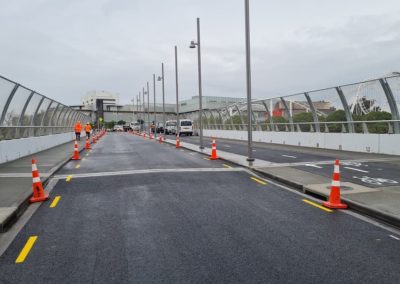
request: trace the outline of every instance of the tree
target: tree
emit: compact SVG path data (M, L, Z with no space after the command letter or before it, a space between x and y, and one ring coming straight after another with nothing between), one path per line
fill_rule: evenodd
M361 117L362 122L363 121L367 121L390 120L392 119L392 114L384 111L373 111ZM370 133L379 133L381 134L390 132L389 131L389 127L387 122L376 122L374 123L369 123L367 124L368 130Z
M119 125L125 125L126 123L126 121L122 120L120 120L116 123Z
M345 122L347 121L345 111L343 110L336 110L328 115L326 118L326 122ZM342 130L342 124L340 123L336 124L328 124L328 128L330 132L341 132Z
M313 122L313 117L312 113L308 112L303 112L293 116L293 121L294 123ZM300 124L300 127L301 131L305 132L309 132L311 128L310 125L311 124Z
M272 117L272 121L275 125L275 123L287 123L287 121L284 117L278 116L274 116ZM286 130L286 126L284 125L278 125L279 132L280 131L284 131Z

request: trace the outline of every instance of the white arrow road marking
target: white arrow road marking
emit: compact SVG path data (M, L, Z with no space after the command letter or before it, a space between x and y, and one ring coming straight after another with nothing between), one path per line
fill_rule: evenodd
M347 169L356 171L365 173L369 173L369 172L364 170L348 167L343 167Z
M304 164L304 166L312 167L317 168L323 169L321 168L324 168L317 165L313 164Z

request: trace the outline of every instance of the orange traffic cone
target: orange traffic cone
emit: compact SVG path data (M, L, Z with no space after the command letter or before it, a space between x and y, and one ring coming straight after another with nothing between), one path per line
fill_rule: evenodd
M150 140L153 139L152 131L150 131L149 138Z
M90 145L90 141L88 137L86 139L86 143L85 148L86 150L90 150L91 149Z
M37 168L36 163L34 159L32 159L32 168L33 188L33 195L29 200L31 203L44 201L48 199L50 199L49 198L48 194L45 193L40 178L39 172Z
M162 144L163 142L163 137L161 134L159 137L159 143Z
M74 149L74 153L72 159L73 160L80 160L81 158L79 156L78 144L76 140L75 139Z
M213 138L212 143L212 150L210 159L213 160L221 159L217 156L216 143L215 138Z
M176 139L176 148L180 148L181 147L180 144L179 134L177 134Z
M96 138L94 134L92 137L92 144L96 144Z
M324 206L329 208L336 209L343 209L348 208L346 204L341 203L340 192L340 175L339 164L339 160L335 161L333 177L331 186L331 190L329 198L329 200L323 203Z

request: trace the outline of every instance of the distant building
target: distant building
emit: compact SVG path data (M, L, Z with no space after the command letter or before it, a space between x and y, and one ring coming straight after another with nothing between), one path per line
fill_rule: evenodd
M243 98L224 97L210 96L202 96L202 108L205 109L214 109L223 107L232 104L245 101L245 99ZM186 113L196 111L199 109L199 96L193 96L191 99L183 100L179 102L179 112L182 113Z
M116 95L110 92L104 91L98 91L94 90L89 92L81 99L81 103L84 107L84 109L96 110L96 100L103 100L103 104L105 110L106 109L111 106L115 106L119 105L119 99L118 95Z

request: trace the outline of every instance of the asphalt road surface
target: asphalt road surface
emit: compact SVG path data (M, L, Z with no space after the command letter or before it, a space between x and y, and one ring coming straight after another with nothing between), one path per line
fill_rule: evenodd
M341 177L342 181L346 181L373 188L378 187L396 186L400 185L400 179L399 175L400 169L400 160L387 155L383 155L364 153L349 152L291 146L287 145L283 145L259 143L254 143L254 158L275 163L280 163L289 165L293 163L293 167L312 173L328 177L332 176L334 160L337 159L341 160ZM247 156L247 142L243 141L236 141L225 139L217 139L217 149L224 151ZM199 145L199 137L191 137L183 136L181 141ZM211 139L207 137L204 138L206 148L211 146ZM326 165L325 161L333 161ZM344 160L352 160L348 163ZM394 160L389 162L383 160Z
M167 144L162 145L125 133L114 133L105 136L82 162L69 162L56 177L58 181L51 193L52 198L40 207L0 259L0 283L137 283L171 282L188 283L234 282L291 283L397 283L400 278L400 239L399 235L340 211L327 212L303 201L305 197L271 183L256 178L250 173L219 161L207 161L201 154L178 150ZM38 236L22 263L14 263L31 236ZM61 196L56 206L50 207L56 196Z

